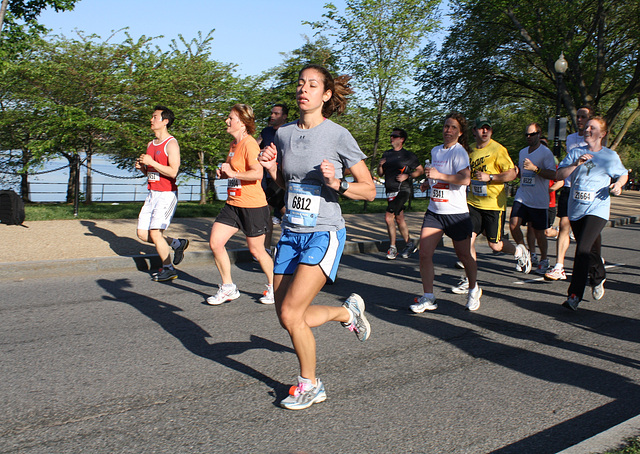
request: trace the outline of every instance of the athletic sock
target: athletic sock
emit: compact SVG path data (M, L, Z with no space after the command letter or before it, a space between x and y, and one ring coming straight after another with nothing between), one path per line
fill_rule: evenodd
M175 237L172 241L170 246L174 249L178 248L181 244L180 240L176 238Z

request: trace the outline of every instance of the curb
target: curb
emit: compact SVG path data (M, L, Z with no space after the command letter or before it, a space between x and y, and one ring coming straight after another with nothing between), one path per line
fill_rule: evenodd
M607 430L566 449L556 454L578 454L599 453L620 448L628 438L635 437L640 435L640 414Z

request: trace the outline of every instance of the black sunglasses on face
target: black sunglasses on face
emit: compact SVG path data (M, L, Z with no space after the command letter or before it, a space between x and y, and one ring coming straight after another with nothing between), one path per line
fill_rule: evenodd
M399 138L402 136L398 135L391 134L390 137L393 138Z
M540 133L539 132L535 132L533 133L526 133L526 137L531 137L536 135Z

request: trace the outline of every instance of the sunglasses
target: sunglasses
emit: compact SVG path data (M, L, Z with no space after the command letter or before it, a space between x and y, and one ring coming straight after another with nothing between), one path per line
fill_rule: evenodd
M540 133L539 132L535 132L533 133L528 133L524 134L527 136L525 137L531 137L536 135Z
M402 137L400 135L392 134L389 136L392 138L398 138Z

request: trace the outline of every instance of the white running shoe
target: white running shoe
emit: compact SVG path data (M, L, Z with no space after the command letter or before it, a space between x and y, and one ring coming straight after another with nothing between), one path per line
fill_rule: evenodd
M426 310L434 310L438 307L435 301L435 297L431 298L424 296L415 299L415 304L410 305L410 310L415 313L422 313Z
M472 290L469 290L468 303L467 301L466 309L470 311L477 311L480 307L480 298L482 295L482 289L477 285L476 288Z
M459 281L458 284L451 289L453 293L458 294L468 294L469 290L469 282L467 276L462 276Z
M599 300L602 299L605 293L604 284L606 280L607 279L603 279L600 283L592 288L592 296L595 300Z
M387 252L386 257L387 259L392 260L396 259L397 255L398 255L398 251L396 246L390 246L390 247Z
M515 249L521 253L516 256L517 264L521 269L515 268L519 271L521 271L526 274L529 274L532 266L530 253L523 244L518 244Z
M545 280L553 280L551 281L560 280L565 280L567 279L565 271L563 267L554 267L554 268L550 270L545 273Z
M237 288L236 284L224 284L219 286L218 292L214 295L207 298L207 304L212 305L219 305L225 302L237 299L241 295Z
M275 303L273 290L273 286L270 284L266 284L267 290L264 291L262 297L260 297L259 301L263 304L270 305Z
M549 268L549 259L540 260L538 266L535 272L535 274L541 275L545 275L547 271Z
M352 315L352 321L349 323L340 322L344 327L355 333L358 339L363 342L367 340L371 333L371 328L365 314L365 304L362 298L358 294L352 293L341 306L345 307Z
M298 376L298 386L292 386L289 392L289 396L282 400L279 404L284 408L294 410L306 409L315 403L323 402L327 398L324 386L320 379L316 379L315 387L311 381L300 376Z

